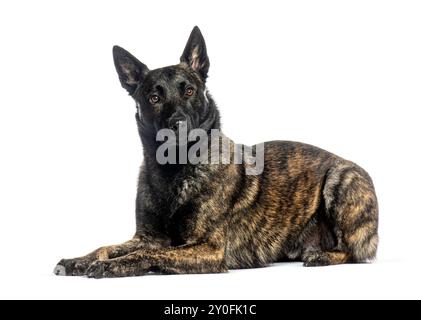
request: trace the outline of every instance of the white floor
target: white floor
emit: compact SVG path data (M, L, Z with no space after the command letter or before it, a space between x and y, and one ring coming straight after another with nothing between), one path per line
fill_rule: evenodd
M87 299L91 298L100 299L349 299L360 299L421 298L420 290L421 282L418 264L400 261L379 261L373 264L357 265L347 265L319 268L303 268L300 263L285 263L277 264L267 268L232 271L226 274L161 276L151 275L135 278L111 279L96 280L84 278L70 277L57 277L50 273L36 274L29 272L16 275L1 275L0 298L12 298ZM37 265L33 270L40 269L41 265Z

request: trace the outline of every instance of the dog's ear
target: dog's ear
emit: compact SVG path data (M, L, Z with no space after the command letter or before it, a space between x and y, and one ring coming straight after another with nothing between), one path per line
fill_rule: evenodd
M113 52L114 62L122 87L125 88L131 96L138 86L144 79L149 70L148 70L147 66L142 63L136 58L131 54L124 49L118 46L113 46Z
M199 73L204 81L207 77L210 64L209 59L207 53L205 41L198 27L196 25L192 31L180 60L183 63L185 63L191 68L198 73Z

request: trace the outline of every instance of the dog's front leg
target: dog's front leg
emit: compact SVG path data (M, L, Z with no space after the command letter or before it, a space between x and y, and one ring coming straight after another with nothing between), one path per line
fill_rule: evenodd
M208 273L216 273L227 272L227 269L224 258L224 246L220 245L206 244L192 245L179 247L165 248L154 250L147 250L141 249L128 255L117 258L94 262L87 271L88 277L99 278L137 276L142 275L150 271L158 272L168 274Z
M90 265L96 261L101 261L118 257L128 254L137 250L142 247L148 247L148 241L137 235L135 235L133 239L118 245L105 246L98 249L87 255L81 257L70 259L61 259L55 268L53 272L57 275L68 276L82 276L86 274L86 271Z

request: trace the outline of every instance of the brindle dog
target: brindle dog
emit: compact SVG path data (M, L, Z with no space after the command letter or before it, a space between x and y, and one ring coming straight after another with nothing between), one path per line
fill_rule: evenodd
M225 272L229 269L261 267L275 262L289 260L302 261L305 266L323 266L354 262L364 262L375 258L378 241L378 205L372 180L364 170L355 164L314 146L295 142L281 141L266 142L264 146L264 171L258 175L246 175L247 164L159 164L155 153L162 142L156 140L157 131L163 128L178 129L179 121L185 121L189 129L200 128L208 132L220 128L219 112L205 85L209 64L205 42L199 29L194 27L178 65L151 70L121 47L113 47L114 62L122 85L135 100L137 107L136 120L143 147L144 159L140 172L136 203L136 233L132 239L122 244L102 247L83 257L60 261L54 270L56 275L86 276L95 278L137 276L150 272L173 274Z

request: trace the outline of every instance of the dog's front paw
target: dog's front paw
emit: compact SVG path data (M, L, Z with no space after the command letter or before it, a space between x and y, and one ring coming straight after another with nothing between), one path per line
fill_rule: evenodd
M85 275L86 271L92 262L86 259L78 258L74 259L63 259L59 261L59 262L54 269L54 274L60 276L81 276Z
M117 271L112 262L106 261L94 261L89 267L86 272L86 275L90 278L94 278L98 279L103 278L107 278L114 277L118 276L116 271Z

